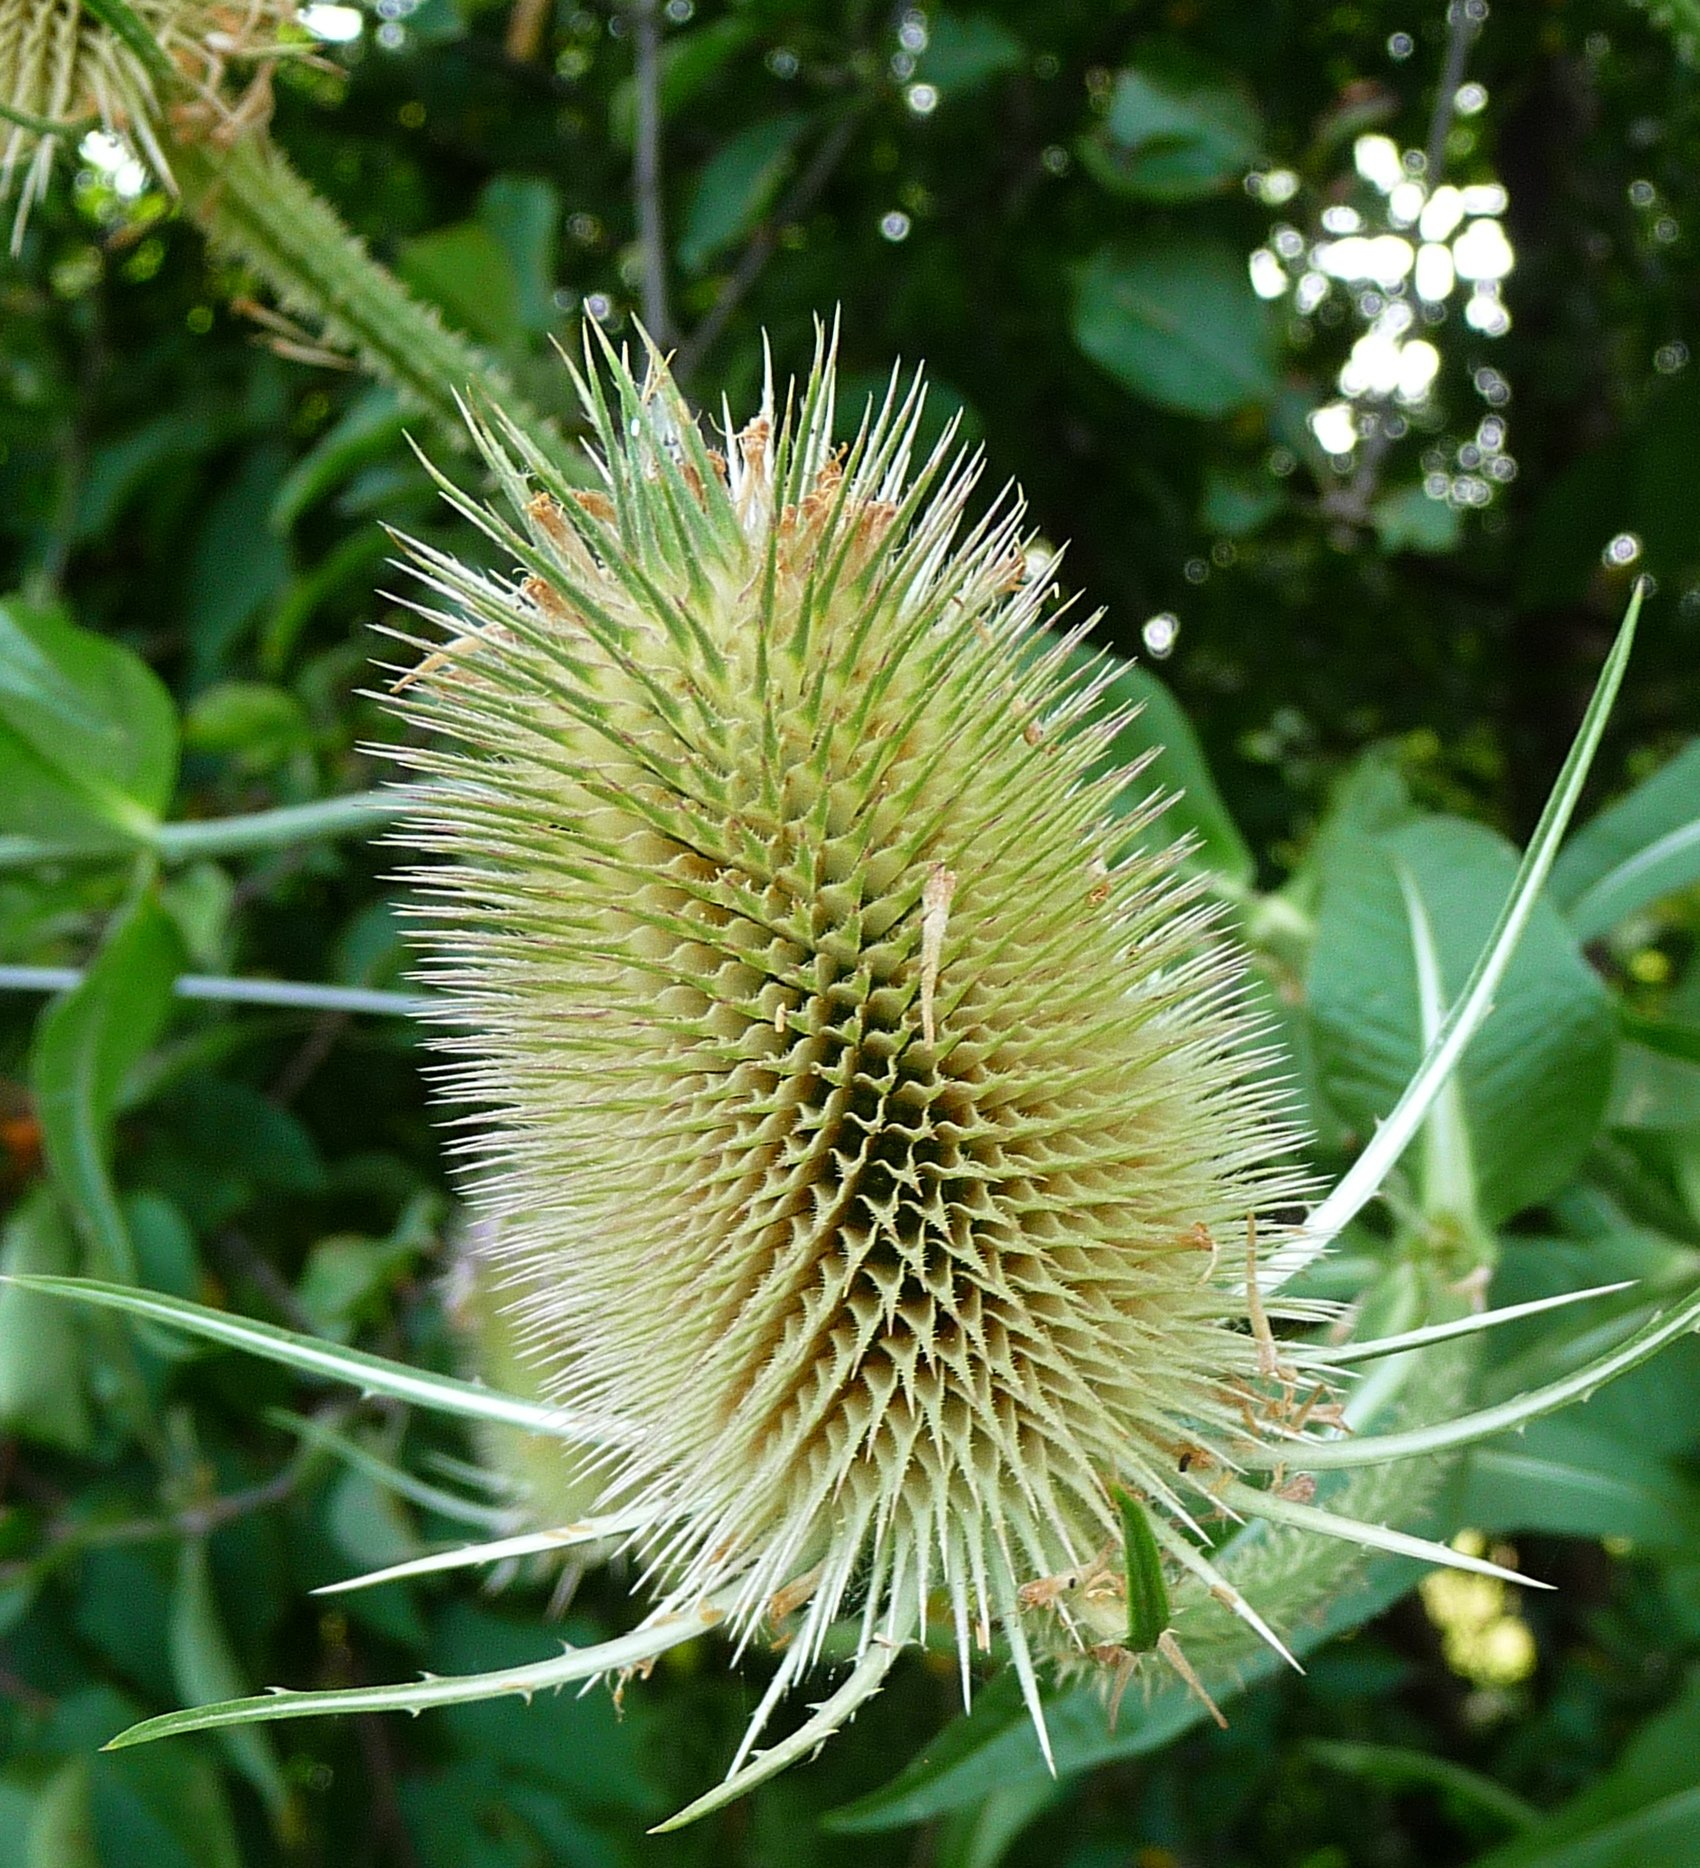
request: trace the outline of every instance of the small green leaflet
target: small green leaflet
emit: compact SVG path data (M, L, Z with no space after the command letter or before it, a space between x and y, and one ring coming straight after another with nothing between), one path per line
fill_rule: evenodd
M1127 1649L1136 1654L1152 1651L1171 1624L1171 1606L1159 1550L1143 1509L1135 1499L1118 1487L1112 1492L1120 1513L1123 1534L1128 1616Z

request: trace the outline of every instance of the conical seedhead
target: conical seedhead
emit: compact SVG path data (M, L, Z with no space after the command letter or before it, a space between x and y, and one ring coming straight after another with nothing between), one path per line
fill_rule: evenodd
M446 995L444 1093L483 1111L468 1152L470 1197L499 1226L517 1335L555 1397L608 1423L602 1509L636 1513L663 1608L721 1608L741 1627L798 1616L783 1678L807 1665L834 1619L859 1607L863 1641L908 1639L943 1592L965 1656L1001 1622L1024 1668L1033 1582L1084 1567L1118 1539L1117 1490L1188 1523L1175 1480L1189 1449L1245 1438L1261 1352L1246 1328L1246 1221L1294 1198L1279 1107L1253 1080L1240 958L1152 831L1162 801L1115 814L1137 772L1102 769L1119 719L1103 716L1098 665L1045 626L1054 587L1028 572L1019 501L967 516L979 465L941 445L911 473L921 388L900 389L835 447L832 356L822 353L801 394L763 408L716 453L656 358L641 384L612 356L580 382L599 441L596 492L566 487L512 430L473 424L516 520L452 497L522 568L511 580L413 546L447 636L399 686L397 708L430 736L403 756L424 775L412 821L429 977Z
M143 34L152 36L165 60L163 71L151 69L143 49L81 0L0 0L0 137L0 197L20 185L12 242L15 250L33 203L42 195L60 152L96 123L111 134L132 137L155 173L168 182L171 172L155 131L164 102L158 79L175 77L181 95L175 106L185 131L227 135L269 114L269 90L265 65L237 99L226 82L227 70L278 51L298 13L295 0L128 0L128 11Z

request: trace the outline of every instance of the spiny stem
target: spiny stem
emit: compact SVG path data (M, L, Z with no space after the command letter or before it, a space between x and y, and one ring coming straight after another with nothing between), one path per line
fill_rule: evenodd
M299 175L269 138L251 134L226 153L195 143L172 140L167 151L186 209L216 245L250 264L288 311L319 322L328 338L351 347L366 368L436 419L448 435L460 437L465 427L455 398L469 393L503 410L551 462L570 468L570 456L558 433L516 391L504 372L471 342L448 329L436 311L420 302L372 256L332 209Z

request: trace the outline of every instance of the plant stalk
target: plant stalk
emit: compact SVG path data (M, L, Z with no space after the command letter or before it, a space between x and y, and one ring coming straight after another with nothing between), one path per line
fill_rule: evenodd
M461 398L500 408L552 463L571 471L573 456L556 429L520 396L504 370L474 344L448 328L436 310L416 300L396 277L376 261L329 204L310 187L267 135L255 133L222 152L202 142L167 139L167 154L184 207L218 249L252 266L285 309L316 324L330 341L351 349L365 369L397 390L405 401L429 413L457 443L464 437Z

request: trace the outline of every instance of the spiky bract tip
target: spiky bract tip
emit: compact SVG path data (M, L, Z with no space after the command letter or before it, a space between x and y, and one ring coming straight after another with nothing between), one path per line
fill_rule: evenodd
M492 410L472 422L510 516L448 491L518 569L507 577L413 545L443 636L398 684L396 708L425 734L402 755L421 774L408 839L434 860L415 872L428 977L446 996L444 1093L484 1112L466 1151L470 1197L499 1225L516 1334L554 1397L609 1424L601 1509L633 1513L661 1613L718 1606L744 1635L766 1619L790 1632L779 1684L809 1665L834 1621L858 1613L861 1643L912 1639L945 1604L965 1659L1001 1625L1029 1679L1028 1634L1094 1643L1038 1584L1082 1570L1115 1546L1118 1487L1147 1502L1167 1539L1252 1417L1263 1351L1246 1330L1246 1224L1297 1192L1278 1096L1255 1076L1239 955L1153 828L1163 805L1105 756L1123 721L1100 701L1107 670L1054 622L1054 586L1032 574L1018 498L971 513L980 464L944 439L913 467L923 390L901 381L838 442L832 354L823 343L806 384L712 445L654 354L641 381L613 354L588 359L579 384L596 437L594 492L569 486Z

